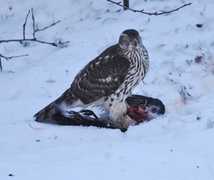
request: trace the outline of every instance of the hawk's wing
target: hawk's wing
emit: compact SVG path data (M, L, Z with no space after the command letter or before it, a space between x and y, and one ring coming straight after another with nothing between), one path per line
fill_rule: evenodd
M121 56L117 53L117 49L116 45L109 48L105 51L99 56L93 60L80 71L75 78L70 88L70 92L76 97L81 100L84 104L88 104L93 102L103 97L110 95L115 92L118 88L124 81L129 69L130 63L126 58Z

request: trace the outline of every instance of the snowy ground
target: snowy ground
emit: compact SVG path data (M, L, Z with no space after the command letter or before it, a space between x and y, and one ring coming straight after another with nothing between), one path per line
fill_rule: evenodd
M129 11L122 11L119 7L104 0L87 0L83 1L73 0L42 0L38 1L28 0L1 0L0 11L0 39L22 38L22 26L28 10L33 6L37 25L41 28L61 19L59 24L37 34L39 39L52 42L59 38L70 42L68 48L59 48L31 42L27 48L17 43L0 44L0 53L6 56L29 54L29 56L8 61L2 60L4 70L0 74L0 179L34 180L77 179L83 180L88 179L93 180L97 179L150 180L162 179L177 180L214 180L214 145L213 141L214 133L214 31L214 0L184 0L170 1L150 0L146 1L130 0L132 8L154 12L158 10L169 10L192 1L192 5L170 14L161 16L149 16ZM150 56L150 70L144 81L135 89L134 93L160 98L166 106L165 115L147 123L131 127L126 133L122 133L118 130L101 129L93 127L79 127L51 125L36 123L32 117L36 112L55 99L69 87L75 75L84 65L95 57L107 47L116 43L121 32L129 28L133 28L139 31ZM32 37L32 23L30 17L26 28L28 38Z

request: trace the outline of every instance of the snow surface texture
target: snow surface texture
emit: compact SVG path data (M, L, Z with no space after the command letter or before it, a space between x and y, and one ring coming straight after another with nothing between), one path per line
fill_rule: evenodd
M214 91L214 0L164 0L149 0L145 1L131 0L131 7L137 9L144 9L150 12L173 9L192 1L192 5L170 14L161 16L149 16L129 11L124 11L119 7L104 0L66 0L62 1L52 0L42 0L38 1L28 0L1 0L0 10L0 39L22 38L22 27L28 10L33 6L35 15L36 25L41 28L61 19L59 24L39 33L37 38L47 41L55 41L58 37L70 42L68 48L58 48L30 41L29 47L24 47L18 43L0 44L0 53L6 56L29 54L29 56L8 61L2 60L4 70L0 74L0 179L33 180L39 180L77 179L82 180L89 179L94 180L98 179L149 180L163 179L176 180L214 180L214 111L213 107ZM109 46L116 43L121 32L132 27L139 31L150 56L150 70L143 83L137 86L134 93L161 99L166 107L166 113L152 121L131 127L126 133L122 133L118 130L101 129L94 127L78 127L43 124L35 122L32 117L35 113L62 94L70 85L77 72L87 63ZM29 19L26 29L28 38L32 37L32 21Z

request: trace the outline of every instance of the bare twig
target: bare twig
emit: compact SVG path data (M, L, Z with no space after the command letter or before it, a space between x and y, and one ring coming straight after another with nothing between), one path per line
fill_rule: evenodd
M1 59L1 55L0 57L0 68L1 72L3 69Z
M38 42L39 43L51 45L57 47L58 47L57 43L53 42L52 43L48 42L35 39L36 40L32 40Z
M29 55L27 54L15 56L11 56L7 57L2 55L3 54L0 54L0 58L4 58L5 60L9 60L15 58L24 57Z
M33 38L36 39L35 34L35 20L33 8L31 8L32 19L33 23Z
M30 13L30 10L29 10L26 16L25 21L23 25L23 39L25 39L25 30L28 17Z
M28 41L34 41L37 39L32 39L34 38L30 39L14 39L4 40L0 40L0 44L3 43L14 42L18 42L22 44L23 42Z
M144 14L152 16L153 15L157 16L160 15L167 14L180 10L180 9L186 7L184 6L188 6L192 4L193 3L188 3L181 6L175 9L169 11L165 11L157 12L157 11L152 13L148 12L145 12L144 9L140 10L136 10L125 6L120 3L122 2L116 2L111 0L107 0L107 1L117 5L124 8L124 9L129 10L133 12L143 13Z
M18 42L22 44L23 42L32 41L44 44L51 45L57 47L66 47L69 42L69 41L64 42L60 41L58 43L56 42L48 42L39 40L35 38L32 38L28 39L14 39L4 40L0 40L0 44L3 43L14 42Z
M27 56L29 55L27 54L15 56L11 56L7 57L2 55L1 53L0 55L0 69L2 72L3 68L1 60L2 58L6 60L11 60L9 59L17 58Z
M51 27L52 26L53 26L61 22L61 20L58 20L57 22L50 24L50 25L40 29L36 29L35 32L35 33L41 31L45 30Z
M1 43L16 42L20 42L22 44L23 42L32 41L45 44L50 45L57 47L66 47L69 42L69 41L64 42L60 41L60 43L52 42L48 42L40 40L38 40L36 36L36 32L42 31L47 29L59 23L60 22L61 22L60 20L49 25L45 27L40 29L38 27L36 30L36 24L35 20L34 11L32 7L31 10L29 10L26 16L25 21L23 25L23 39L16 39L4 40L0 40L0 45ZM29 16L30 12L31 14L31 15L33 23L33 38L30 38L26 39L25 28L26 28L27 20Z
M23 25L23 39L14 39L4 40L0 40L0 44L3 43L13 42L17 42L22 43L28 41L32 41L45 44L51 45L57 47L66 47L66 45L70 42L68 41L64 42L60 41L60 46L58 46L59 43L52 42L48 42L40 40L38 40L36 36L36 32L45 30L59 23L60 22L61 22L60 20L51 24L50 25L40 29L36 29L35 20L33 9L32 7L31 10L32 11L29 10L26 16L25 21ZM27 22L28 17L30 13L31 12L32 16L33 26L33 38L26 38L25 30ZM63 45L65 46L62 46Z
M67 47L67 43L68 45L69 41L63 42L60 38L60 40L58 39L54 42L45 42L47 41L38 40L36 36L36 32L42 31L47 29L61 22L60 20L49 25L45 27L40 29L38 27L36 30L36 24L35 20L34 11L32 7L31 10L29 10L26 16L23 26L23 38L21 39L16 39L0 40L0 44L3 43L14 42L18 42L22 44L26 42L36 42L53 46L62 48L63 47ZM33 22L33 38L26 38L26 26L28 18L30 13L31 13L31 17ZM13 56L7 57L1 54L0 55L0 70L2 70L2 66L1 59L9 60L15 58L23 57L24 56L28 56L28 54L16 56Z

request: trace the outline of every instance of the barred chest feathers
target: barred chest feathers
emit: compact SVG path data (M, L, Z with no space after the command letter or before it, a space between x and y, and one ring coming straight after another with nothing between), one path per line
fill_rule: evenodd
M109 96L105 104L109 107L110 111L110 117L114 119L118 119L118 112L126 112L126 105L125 100L131 93L135 87L136 86L143 80L149 68L149 59L147 51L142 44L142 47L138 49L134 52L135 51L131 51L128 53L123 55L130 61L130 67L127 75L124 82L120 86L116 91L115 93Z
M129 72L126 77L124 82L118 90L120 89L124 89L123 95L126 96L123 98L127 99L126 98L139 83L143 80L145 76L148 71L149 67L149 60L148 53L144 46L142 44L142 47L134 51L133 50L126 54L127 59L129 59L130 63L130 68Z

